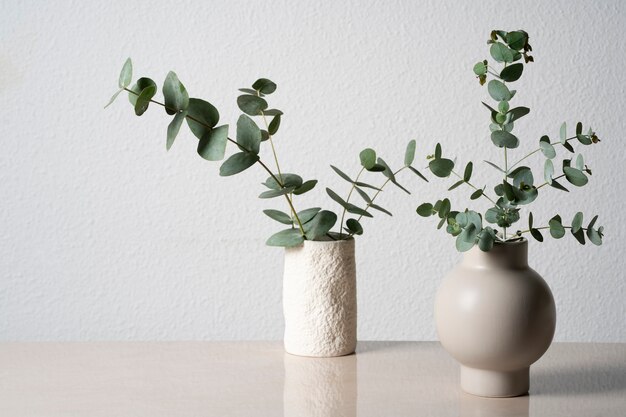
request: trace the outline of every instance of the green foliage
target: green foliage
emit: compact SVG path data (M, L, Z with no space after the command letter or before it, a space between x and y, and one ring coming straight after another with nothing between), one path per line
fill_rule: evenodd
M515 130L519 120L530 113L530 109L523 106L514 106L512 102L516 95L516 90L511 89L510 83L518 82L525 73L525 66L534 61L528 35L524 30L511 31L493 30L488 40L491 62L495 61L495 66L486 60L478 61L472 69L480 84L486 84L491 103L481 102L489 114L490 141L503 152L503 163L484 162L504 177L493 189L495 197L490 196L485 187L477 187L471 183L474 165L469 161L462 173L456 171L455 161L442 157L441 145L437 144L434 155L429 156L429 168L435 176L445 178L453 174L457 179L448 189L453 190L466 185L472 188L470 200L488 201L491 205L484 213L484 221L498 227L483 226L480 214L468 209L459 212L452 210L448 199L442 199L433 204L428 202L419 205L416 210L417 214L424 217L439 217L438 229L447 223L446 232L456 238L456 246L459 251L468 251L477 244L480 250L489 251L495 243L516 240L527 233L541 243L544 239L543 230L549 230L550 236L556 239L562 238L568 228L579 243L585 244L585 237L597 245L601 244L604 228L595 226L597 215L584 229L582 213L577 213L569 227L562 224L561 216L555 215L549 221L547 226L536 226L531 212L528 217L528 228L512 234L506 232L520 220L520 212L523 207L533 203L548 186L563 191L569 191L557 180L564 178L574 186L581 187L589 182L591 172L581 153L557 162L558 148L562 146L565 150L575 155L572 139L585 146L592 145L601 141L590 127L585 133L582 123L577 122L574 136L568 137L567 123L560 124L558 141L552 143L548 135L541 136L537 148L517 160L511 159L512 150L520 147L520 140ZM534 154L542 157L543 172L540 176L545 182L535 186L532 168L520 164ZM556 172L556 168L562 166L562 173Z
M416 141L409 141L404 156L404 167L395 172L369 147L359 154L362 171L353 179L335 166L331 167L339 176L350 184L350 193L345 200L328 188L327 194L340 204L343 210L341 223L346 213L356 214L358 218L352 218L339 225L339 234L329 232L337 222L338 214L316 207L298 211L295 207L295 197L312 191L319 182L315 179L304 181L301 175L281 171L273 137L279 130L283 114L281 110L269 107L267 96L275 92L278 85L266 78L259 78L249 87L239 89L243 94L237 98L237 105L243 113L237 121L235 139L228 138L229 125L217 126L219 122L219 112L210 102L197 98L191 98L175 72L170 71L165 78L162 89L163 101L153 100L158 88L151 78L141 77L129 88L132 81L132 63L129 58L123 66L118 83L119 90L114 94L107 105L111 104L122 91L128 91L129 99L137 115L142 115L152 103L162 106L168 115L173 116L167 128L166 150L170 149L180 132L185 119L191 132L198 140L197 152L204 160L219 161L225 158L228 141L237 147L236 152L232 154L221 164L219 171L220 176L233 176L257 164L270 175L263 184L267 189L259 194L259 198L266 199L277 198L286 200L289 212L267 208L263 213L275 221L291 227L271 236L267 241L269 246L292 247L302 244L306 240L348 239L363 232L361 217L373 217L372 209L390 215L389 211L374 202L387 183L391 182L407 192L397 181L396 176L401 170L408 168L425 180L424 176L411 166L415 158ZM361 180L362 172L383 173L384 183L380 186L375 186ZM260 158L262 145L265 141L269 143L275 165L275 170ZM349 201L354 191L361 196L367 206L360 207ZM371 197L364 188L376 191ZM261 115L258 121L264 124L263 129L254 118Z

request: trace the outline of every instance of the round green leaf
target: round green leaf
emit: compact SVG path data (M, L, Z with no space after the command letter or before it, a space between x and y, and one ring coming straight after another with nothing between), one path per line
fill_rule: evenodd
M505 41L510 48L517 51L521 50L526 44L528 39L528 35L523 31L513 31L507 33L505 37Z
M490 53L493 58L498 62L505 62L507 63L512 62L514 57L513 52L510 48L500 42L496 42L491 45L490 49Z
M514 135L506 131L500 130L499 131L495 131L491 133L491 139L494 144L499 147L504 147L510 149L517 148L519 145L519 139Z
M550 220L548 224L550 229L550 233L553 238L558 239L562 238L565 234L565 229L562 225L561 218L558 214L551 219Z
M479 231L473 223L469 223L457 237L456 240L456 247L459 252L465 252L471 249L475 245L477 236Z
M129 92L128 98L130 103L135 107L138 97L144 89L150 87L154 87L156 92L156 83L152 79L145 77L141 77L137 81L130 89L133 93Z
M270 246L283 247L294 247L299 245L303 243L304 239L299 230L300 229L287 229L277 233L273 235L266 241L266 245Z
M361 163L361 164L365 169L369 170L376 165L376 153L372 148L367 148L362 151L361 151L359 155Z
M565 166L563 169L566 179L571 183L576 186L584 186L588 181L588 177L582 171L575 168Z
M478 189L471 194L470 198L471 200L475 200L479 198L483 195L483 189Z
M507 82L513 82L518 80L522 76L524 66L520 63L516 63L508 66L503 69L500 73L500 78Z
M264 78L259 79L253 83L252 88L257 91L258 91L263 94L270 94L274 92L276 90L277 86L275 83L268 79Z
M228 137L228 125L225 125L216 127L208 131L199 141L197 151L200 156L205 159L211 161L218 161L224 158Z
M264 99L257 96L251 95L242 95L237 98L237 103L239 108L245 113L252 116L260 115L263 110L267 109L268 103Z
M439 177L444 178L449 176L452 171L454 167L454 163L451 159L439 158L431 160L429 164L429 168L433 174Z
M305 224L304 227L305 233L308 239L313 240L326 235L332 228L335 224L337 220L337 215L330 211L322 210L310 221Z
M190 129L195 136L200 139L219 122L219 113L213 105L204 100L196 98L190 98L187 110L188 113L187 122Z
M486 66L484 62L479 62L475 64L473 68L473 72L478 76L485 75L487 72L487 64Z
M183 110L186 110L189 104L189 96L185 88L173 71L170 71L167 76L164 82L163 87L164 103L166 107L166 112L171 115Z
M491 97L495 100L499 102L503 100L507 100L507 101L511 99L511 93L509 89L502 82L498 80L491 80L488 84L488 91Z
M252 153L244 152L239 152L229 157L220 167L220 176L230 176L238 173L243 171L247 169L256 163L259 159L258 155Z
M428 217L432 215L433 213L433 205L430 203L424 203L419 206L418 206L416 210L417 214L423 217Z
M311 208L303 210L297 213L297 215L300 220L302 224L304 224L313 219L321 209L321 208L317 207L315 208Z
M551 145L547 136L543 136L539 143L541 151L544 155L546 158L551 159L555 157L556 157L556 153L555 148Z
M137 116L143 115L148 108L151 100L157 92L157 88L154 84L143 89L137 98L134 109Z
M262 136L260 129L252 119L246 115L242 114L237 121L237 128L236 139L238 144L247 151L255 154L259 153Z
M346 225L349 230L353 233L357 235L362 235L363 233L363 229L361 224L355 219L350 219L346 220Z
M496 236L494 230L489 227L485 227L480 234L478 244L480 250L487 252L491 250L493 246Z
M539 230L537 229L530 229L530 233L537 241L542 242L543 242L543 236Z
M266 191L262 192L258 197L262 199L266 199L279 197L285 195L292 193L294 189L294 187L286 187L284 188L277 189L273 189Z
M509 102L505 100L501 101L500 101L498 105L498 109L499 113L504 114L505 114L508 112L509 108Z

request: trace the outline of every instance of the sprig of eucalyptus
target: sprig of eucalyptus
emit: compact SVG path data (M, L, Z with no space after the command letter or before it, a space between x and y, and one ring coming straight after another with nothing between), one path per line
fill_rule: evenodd
M517 240L527 233L539 241L543 241L541 230L549 230L551 237L558 239L563 237L567 228L578 242L585 245L585 235L594 245L602 245L603 227L595 228L598 216L594 216L587 226L583 228L583 216L581 212L576 213L569 226L564 225L560 215L553 216L546 226L535 226L532 211L528 215L528 227L508 235L507 230L520 220L520 208L535 201L541 188L549 186L558 190L568 192L567 188L557 181L563 177L574 186L581 187L587 184L592 171L585 163L582 154L562 158L560 174L556 172L554 160L557 156L557 148L562 147L574 155L575 150L572 144L576 139L581 145L592 145L600 141L591 127L583 134L583 123L577 122L574 135L569 137L566 122L560 126L558 140L552 141L547 134L539 139L538 147L515 162L510 163L508 151L519 146L520 141L513 131L515 122L528 114L530 109L522 106L513 107L509 104L517 92L507 85L520 79L527 64L534 61L528 34L521 30L509 32L494 29L488 41L491 58L501 66L497 67L486 60L476 63L473 70L481 85L486 84L488 77L487 91L496 104L481 103L490 111L491 142L496 146L503 149L503 166L487 161L483 161L503 175L502 181L493 188L495 196L487 195L486 186L478 187L470 182L473 171L473 162L467 162L462 175L455 171L455 161L442 157L441 145L437 144L434 155L430 155L429 168L435 176L446 178L453 175L459 178L448 190L467 184L472 190L470 200L486 199L493 205L482 215L474 210L452 211L450 200L445 198L433 203L423 203L415 211L425 218L436 214L440 219L438 229L447 224L446 231L456 238L456 246L459 251L467 251L477 244L482 251L489 251L495 243ZM520 164L530 157L541 153L544 158L543 182L536 186L531 168ZM483 223L496 224L501 231Z
M164 101L160 102L154 99L157 92L157 85L151 78L141 77L131 87L133 67L129 57L123 66L118 83L119 88L105 107L109 106L121 92L126 91L137 116L144 115L151 103L161 106L172 119L167 128L166 150L171 148L185 120L189 128L198 141L197 153L207 161L220 161L224 159L228 142L237 146L237 152L228 157L222 164L219 171L221 176L233 176L257 164L269 175L263 184L267 189L258 196L263 199L284 198L289 212L273 209L264 210L264 214L276 221L289 227L272 235L266 242L268 246L291 247L301 244L304 240L347 239L364 232L360 222L362 216L373 217L368 209L373 208L391 214L373 202L386 183L379 188L355 180L350 193L355 190L364 198L370 200L364 210L349 202L350 196L345 201L328 189L329 195L336 201L341 201L344 208L338 233L330 232L338 218L337 213L317 207L308 208L300 211L296 209L295 198L312 190L318 184L316 179L305 180L298 174L284 172L281 168L273 136L279 131L283 112L274 108L269 108L267 97L276 91L277 85L269 79L261 78L254 82L250 88L241 88L242 95L237 98L237 103L242 113L237 121L235 139L229 138L229 128L227 124L219 126L219 112L212 104L199 98L190 98L188 92L175 73L170 71L165 79L162 89ZM378 162L370 166L369 158L376 158L374 150L366 149L361 154L362 165L369 171L381 171L390 180L400 187L389 167L379 157ZM260 158L262 143L268 143L271 150L274 168ZM346 211L360 215L359 219L348 219L346 223L346 234L342 232L341 227ZM378 191L371 199L360 187L369 187ZM411 163L415 152L415 141L408 144L411 151ZM347 175L333 167L343 178L352 182ZM257 118L262 124L261 128L253 118ZM367 159L363 162L364 153Z
M327 194L342 207L341 220L339 224L338 238L344 238L344 230L348 238L354 235L360 235L364 232L360 222L363 217L373 217L371 208L391 216L391 212L374 202L388 183L392 183L405 192L411 194L407 189L398 182L397 175L406 169L411 170L424 181L428 181L412 164L415 158L416 140L411 140L408 144L405 152L404 165L394 172L383 159L377 156L375 150L367 148L359 153L361 167L354 180L337 167L331 165L332 169L344 180L351 184L347 197L344 199L331 189L326 187ZM381 173L386 179L379 187L363 182L362 176L365 172L376 173ZM350 202L355 190L364 201L366 206L362 208ZM347 219L344 226L344 219L347 212L359 217ZM371 197L365 189L375 190Z

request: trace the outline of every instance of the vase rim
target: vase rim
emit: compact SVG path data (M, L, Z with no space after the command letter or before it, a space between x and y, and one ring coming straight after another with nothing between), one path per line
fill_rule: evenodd
M356 241L353 237L348 237L350 238L338 240L334 240L330 238L326 238L323 240L306 240L302 243L304 244L311 245L324 245L345 244Z
M494 245L503 245L507 246L508 245L512 246L526 244L528 243L528 239L527 239L524 237L520 238L522 239L511 241L494 241Z

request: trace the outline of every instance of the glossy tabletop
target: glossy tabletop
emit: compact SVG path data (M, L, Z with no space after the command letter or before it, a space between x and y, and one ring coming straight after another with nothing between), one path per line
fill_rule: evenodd
M626 344L554 344L542 359L531 368L531 395L509 399L486 399L462 393L458 387L459 371L454 361L435 342L359 342L357 354L339 358L319 359L297 357L284 353L281 342L143 342L105 343L0 343L0 416L91 416L151 416L256 416L323 417L366 416L396 417L405 416L551 416L626 416Z

